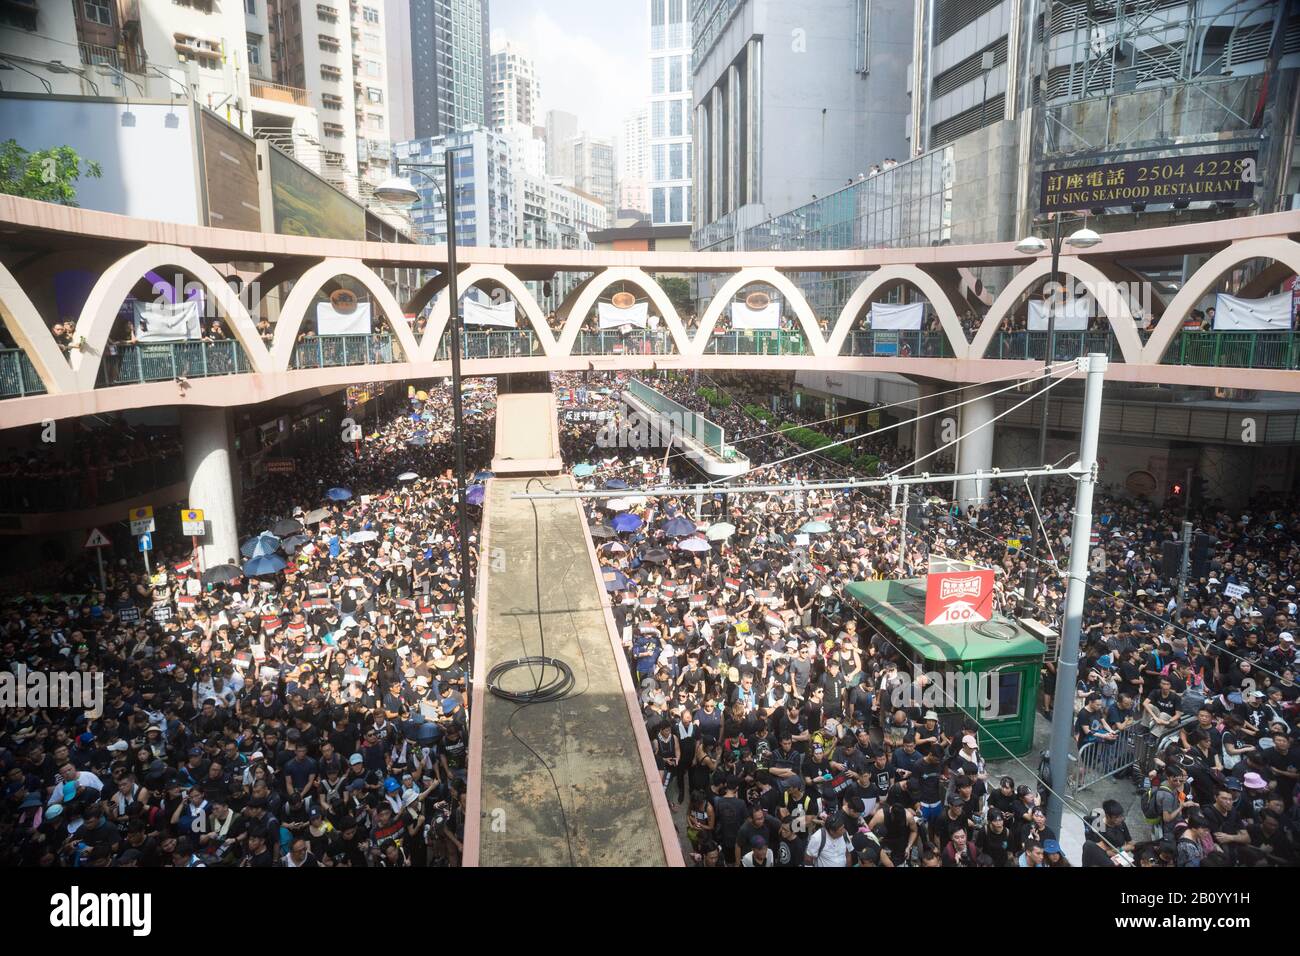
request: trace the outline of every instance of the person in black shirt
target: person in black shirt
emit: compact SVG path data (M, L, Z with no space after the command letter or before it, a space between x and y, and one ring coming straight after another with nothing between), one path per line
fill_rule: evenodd
M723 794L715 799L714 803L716 823L715 834L723 852L723 858L729 862L736 860L737 838L741 828L745 824L746 808L744 802L737 795L740 784L739 778L732 776L725 781Z
M991 813L988 821L984 828L976 834L975 843L977 850L990 858L994 866L1008 866L1014 860L1011 851L1011 834L1007 827L1005 814L996 811Z

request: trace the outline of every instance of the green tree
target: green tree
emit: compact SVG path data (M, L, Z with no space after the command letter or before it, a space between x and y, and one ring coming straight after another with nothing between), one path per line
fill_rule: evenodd
M71 206L76 206L76 184L83 175L89 178L99 178L102 174L99 163L82 159L74 148L65 145L41 150L29 151L20 146L16 140L9 139L0 144L0 193Z
M655 279L669 298L679 315L683 315L694 310L694 301L689 280L678 276L662 276Z

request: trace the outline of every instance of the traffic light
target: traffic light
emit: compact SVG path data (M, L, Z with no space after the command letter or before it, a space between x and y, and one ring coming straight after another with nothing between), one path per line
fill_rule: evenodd
M1182 499L1185 491L1184 483L1181 481L1175 481L1170 484L1166 499Z
M1182 547L1179 541L1163 541L1162 546L1161 574L1168 579L1173 579L1179 576L1181 569Z

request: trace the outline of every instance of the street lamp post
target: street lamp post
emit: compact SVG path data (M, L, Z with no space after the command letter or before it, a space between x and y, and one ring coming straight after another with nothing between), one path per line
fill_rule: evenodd
M475 638L474 613L466 496L464 422L461 370L461 319L459 313L454 199L456 195L453 147L446 147L444 161L445 189L440 187L435 177L423 170L439 168L437 164L396 163L397 169L407 168L419 173L431 182L440 193L444 205L447 236L449 320L451 335L451 354L455 460L460 573L467 649L472 667ZM398 178L386 181L375 189L375 197L399 205L413 205L420 200L419 194L409 181Z
M1060 215L1053 217L1053 226L1050 244L1031 234L1016 244L1017 251L1027 255L1038 255L1049 249L1051 257L1049 284L1050 296L1047 307L1047 338L1044 362L1044 377L1040 380L1039 391L1041 399L1038 444L1038 464L1045 464L1047 457L1048 414L1050 397L1048 385L1054 359L1057 303L1060 296L1059 257L1065 244L1081 249L1091 248L1101 242L1101 236L1085 226L1066 238L1062 236ZM1037 558L1041 542L1040 524L1036 516L1031 525L1031 538L1024 584L1025 602L1032 605L1037 585ZM1033 496L1036 502L1042 500L1042 477L1035 477L1033 483Z

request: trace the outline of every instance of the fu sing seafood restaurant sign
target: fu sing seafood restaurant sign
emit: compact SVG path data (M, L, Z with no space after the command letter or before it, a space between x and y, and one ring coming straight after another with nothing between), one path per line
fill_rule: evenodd
M1176 201L1214 201L1252 198L1257 177L1256 152L1201 154L1165 159L1108 164L1060 170L1047 170L1042 173L1040 211L1045 212L1131 205L1135 203L1168 203Z

